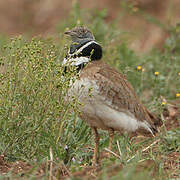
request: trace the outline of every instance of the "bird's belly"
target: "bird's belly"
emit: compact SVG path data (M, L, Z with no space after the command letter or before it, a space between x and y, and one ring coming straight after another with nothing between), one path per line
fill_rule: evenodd
M83 116L82 117L86 122L92 126L94 126L103 129L107 129L111 128L118 131L124 131L133 132L137 130L141 125L142 122L140 122L132 115L128 112L118 111L106 105L101 102L98 102L96 98L96 102L86 103L85 103L83 108L82 106L82 112Z
M97 85L92 81L87 80L89 79L82 79L84 80L79 80L75 82L69 92L71 94L76 95L77 99L83 104L80 108L81 113L80 117L84 120L91 126L97 127L105 130L111 128L118 131L126 131L133 132L137 130L138 128L142 127L146 129L148 128L148 125L144 122L137 120L132 113L130 113L127 109L113 108L113 106L111 106L111 102L106 102L106 99L102 97L99 93L99 90Z
M81 111L80 118L87 122L91 127L95 127L105 130L109 129L109 127L107 127L104 123L101 118L99 118L96 114L95 106L89 105L90 104L85 104L82 108L81 106Z

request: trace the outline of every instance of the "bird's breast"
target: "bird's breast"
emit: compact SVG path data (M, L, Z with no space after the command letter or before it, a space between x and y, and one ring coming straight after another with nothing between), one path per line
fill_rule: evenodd
M113 109L112 102L107 101L107 99L101 95L99 86L97 85L96 81L89 80L88 78L82 78L84 79L79 79L75 81L71 88L68 90L69 97L74 96L76 97L78 101L80 101L82 105L80 108L81 112L82 112L81 116L86 122L92 126L103 129L107 129L112 128L115 130L121 131L123 130L131 132L136 131L139 127L144 126L146 129L146 124L142 122L137 120L133 114L128 111L128 109L114 108Z
M70 96L76 96L77 98L77 100L83 101L84 98L92 97L96 95L98 92L99 88L96 83L95 81L91 81L87 78L82 78L84 79L76 79L74 83L72 85L70 89L69 87L68 94Z

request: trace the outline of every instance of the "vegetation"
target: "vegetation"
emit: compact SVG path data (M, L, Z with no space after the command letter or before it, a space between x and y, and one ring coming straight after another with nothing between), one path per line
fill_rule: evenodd
M180 26L169 27L170 36L164 44L163 50L154 49L150 52L142 55L138 55L132 50L128 48L129 34L120 30L117 27L117 22L106 23L104 19L106 16L106 10L87 13L80 9L79 5L75 3L74 8L69 17L65 22L61 22L57 27L57 31L61 33L58 41L52 38L43 38L37 37L30 40L23 37L19 37L11 39L0 35L0 49L1 53L0 62L0 154L4 155L6 163L4 164L7 168L16 162L23 162L23 171L18 171L11 168L9 172L0 175L1 178L5 177L16 178L22 177L30 179L37 177L44 179L49 177L77 179L85 179L97 177L100 179L145 179L169 179L178 177L178 159L180 148L180 133L178 111L180 107L179 99L180 95ZM160 132L155 138L150 138L134 137L130 139L127 134L122 136L117 133L114 142L113 151L116 154L108 159L103 151L108 145L108 137L106 132L100 131L102 137L100 143L101 156L100 161L101 166L96 169L90 168L93 151L93 139L90 128L80 119L77 117L79 102L74 98L71 103L66 103L67 90L70 86L70 79L75 75L73 71L62 77L63 69L61 63L66 53L69 42L62 33L66 27L70 28L78 25L85 25L94 32L97 41L101 43L103 47L104 55L103 59L108 63L126 75L128 79L132 84L138 95L150 110L162 118L163 122ZM172 102L176 103L173 107Z

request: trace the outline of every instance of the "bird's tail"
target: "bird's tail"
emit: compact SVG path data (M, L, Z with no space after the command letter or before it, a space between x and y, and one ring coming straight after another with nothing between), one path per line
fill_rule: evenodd
M156 116L152 113L147 110L147 112L151 120L151 126L149 127L153 136L157 135L155 134L158 133L158 126L159 128L162 124L162 122L161 118L160 118L157 116Z
M152 113L147 110L147 112L152 121L154 126L156 127L160 127L162 124L163 123L160 117L156 116Z

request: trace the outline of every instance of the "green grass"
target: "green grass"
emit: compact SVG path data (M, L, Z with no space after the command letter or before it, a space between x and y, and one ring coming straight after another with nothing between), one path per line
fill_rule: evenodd
M98 12L91 11L91 16L81 10L78 4L74 4L74 9L70 15L69 19L59 24L57 30L61 34L58 42L52 38L42 38L36 37L29 40L22 36L10 40L6 37L0 36L1 53L0 62L0 154L4 154L7 161L12 162L18 160L22 160L30 164L35 168L25 173L24 178L32 179L36 176L37 170L43 164L47 164L47 158L50 159L50 149L52 149L53 159L53 166L56 170L55 177L60 177L62 167L68 168L71 173L84 170L86 165L90 165L92 157L92 148L93 140L90 129L84 122L77 117L79 112L79 102L75 99L68 103L65 102L65 97L70 84L70 78L74 75L73 71L69 73L62 79L63 68L61 64L67 50L66 48L70 42L66 39L62 33L66 26L70 28L77 24L82 24L87 26L93 31L98 42L102 43L104 55L103 59L112 66L122 73L126 74L127 78L132 84L140 98L151 111L155 112L159 115L162 115L162 110L166 105L162 105L162 101L161 97L163 97L169 102L176 100L176 93L180 93L180 77L177 72L180 72L180 34L179 27L169 27L171 35L164 44L163 50L153 50L146 54L138 55L132 50L128 48L128 33L118 30L116 21L109 24L104 21L106 14L105 10ZM120 145L120 149L122 154L120 159L112 156L111 158L103 158L101 164L101 170L93 174L101 179L106 179L107 175L111 179L144 179L144 177L158 179L169 178L178 173L170 168L168 172L164 170L165 162L169 154L173 152L179 152L180 142L180 129L177 127L170 130L163 128L160 134L154 139L149 138L141 140L135 143L134 140L130 140L127 135L121 136L117 133L114 142L113 150L118 154L118 147L116 143L118 141ZM101 136L100 147L101 153L108 145L108 139L107 132L100 131ZM156 144L143 153L142 150L158 139ZM14 175L11 173L4 175L0 175L0 177L19 177L19 174ZM48 164L45 169L45 173L42 178L46 179L49 175ZM146 71L137 70L137 66L141 66ZM153 72L159 72L158 77ZM149 159L151 163L146 165ZM118 166L117 170L112 166Z

